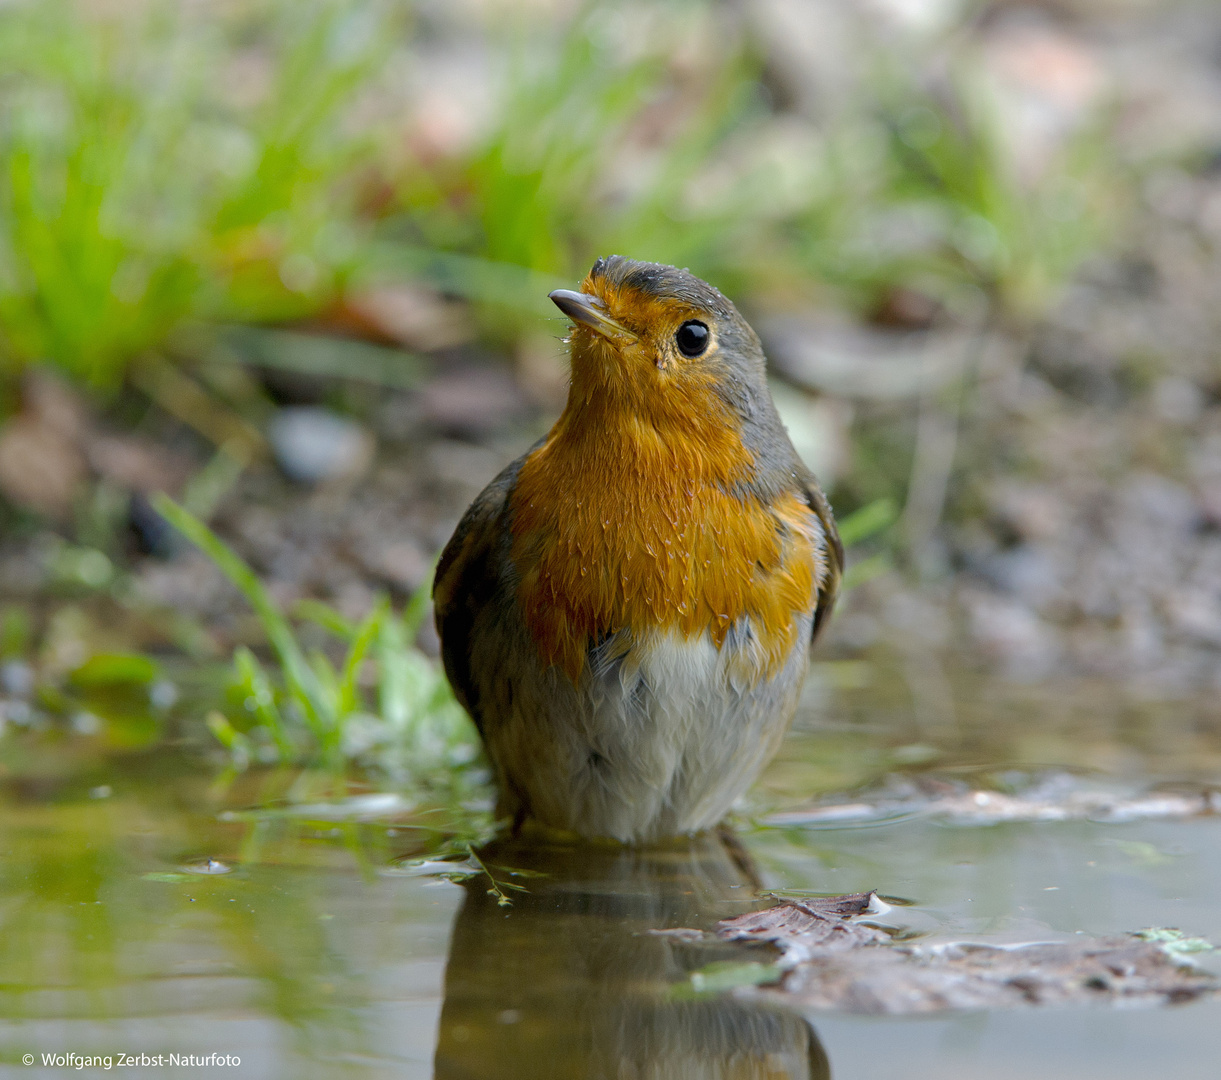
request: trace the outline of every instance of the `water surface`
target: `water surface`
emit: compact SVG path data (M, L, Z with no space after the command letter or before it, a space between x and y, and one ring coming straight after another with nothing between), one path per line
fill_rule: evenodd
M318 820L308 814L226 814L250 803L251 783L222 790L206 762L170 746L32 776L8 746L0 826L0 1073L16 1076L63 1075L39 1064L43 1054L237 1054L240 1067L191 1069L193 1075L260 1077L635 1077L1058 1078L1216 1077L1221 1001L1159 1009L1030 1011L904 1019L788 1013L727 995L690 994L688 973L735 950L649 935L652 928L703 927L759 904L763 890L834 893L873 889L912 901L889 918L930 940L1031 941L1168 926L1221 941L1221 818L965 825L923 813L863 823L770 828L739 821L736 842L711 835L647 850L506 839L480 851L488 872L453 882L415 861L427 836L406 813L358 823ZM870 784L895 769L928 784L1009 783L1050 767L1065 768L1095 784L1200 786L1218 778L1219 739L1206 704L1113 701L1078 686L1083 697L950 679L952 715L926 713L903 680L862 686L841 674L813 683L804 720L752 799L759 815L809 804L813 796Z

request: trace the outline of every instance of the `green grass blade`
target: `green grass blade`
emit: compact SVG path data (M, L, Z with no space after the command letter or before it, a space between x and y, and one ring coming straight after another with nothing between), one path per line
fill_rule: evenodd
M838 530L843 546L848 547L880 532L892 525L898 516L898 508L891 498L881 498L857 510L838 523Z
M840 590L844 593L893 569L894 563L889 552L881 552L849 567L844 574Z
M401 619L388 618L382 622L377 643L379 670L379 706L381 715L394 730L401 733L406 727L411 714L412 698L410 691L410 670L406 658L408 646Z
M342 671L338 691L340 716L359 710L362 706L357 683L360 667L379 633L382 622L389 610L389 599L383 595L360 625L349 650Z
M309 655L309 668L314 677L319 688L319 715L324 736L327 741L335 734L340 718L339 687L339 678L326 654L320 650L314 648Z
M351 642L358 634L358 627L329 605L315 599L308 598L300 601L293 607L293 614L297 618L315 623L342 641Z
M251 757L249 742L245 736L236 730L222 714L214 710L207 715L206 722L207 726L217 740L230 752L233 766L239 771L244 770L248 765Z
M254 705L255 716L269 732L276 746L282 761L291 761L294 756L294 748L282 716L276 703L274 691L269 678L254 654L247 647L241 646L235 651L234 662L240 679Z
M317 679L307 662L288 622L252 569L212 532L210 528L163 493L155 493L151 500L155 510L183 535L208 555L243 594L257 615L283 666L290 694L298 700L312 726L320 724L324 717L321 689Z

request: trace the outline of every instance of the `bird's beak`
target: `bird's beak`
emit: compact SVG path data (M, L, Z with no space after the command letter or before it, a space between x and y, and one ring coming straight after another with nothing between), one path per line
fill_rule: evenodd
M601 300L594 296L569 290L559 289L549 293L549 297L563 313L575 322L582 323L608 339L619 344L630 344L638 340L638 336L608 316Z

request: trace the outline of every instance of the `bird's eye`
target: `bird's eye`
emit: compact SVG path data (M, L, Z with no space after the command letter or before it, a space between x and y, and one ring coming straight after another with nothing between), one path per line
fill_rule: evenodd
M709 329L704 323L697 321L687 321L680 326L676 334L675 339L678 348L683 355L690 358L696 357L703 353L707 347L710 338Z

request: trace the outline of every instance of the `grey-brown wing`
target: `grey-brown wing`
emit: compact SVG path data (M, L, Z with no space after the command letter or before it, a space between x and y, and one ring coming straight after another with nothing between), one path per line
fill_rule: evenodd
M804 498L820 522L826 539L827 572L825 580L820 590L813 621L811 643L816 642L826 625L839 593L844 564L844 552L830 505L814 477L809 475L802 484Z
M509 500L521 468L532 449L505 468L476 499L464 514L438 561L433 588L434 618L441 645L441 655L446 674L458 699L482 732L482 722L478 690L471 669L471 641L474 624L480 613L487 605L504 601L512 572L510 562L511 538Z

